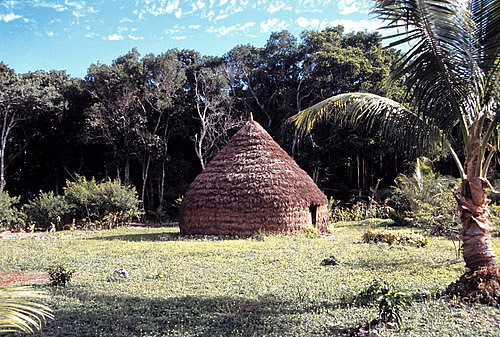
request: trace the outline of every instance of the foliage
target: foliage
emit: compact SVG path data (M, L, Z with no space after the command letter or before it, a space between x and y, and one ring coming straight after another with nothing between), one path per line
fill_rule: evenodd
M10 197L7 191L0 191L0 228L4 228L13 231L18 231L24 229L25 224L24 220L24 216L22 212L17 209L15 205L19 203L19 197Z
M396 30L390 47L409 43L412 47L400 58L391 72L391 78L395 80L405 78L406 94L405 101L399 102L376 94L358 92L338 93L317 103L290 118L300 130L307 131L319 120L328 120L338 125L364 128L369 132L376 133L393 142L403 151L416 155L441 156L449 150L462 179L462 184L457 198L462 226L463 256L467 266L472 269L495 264L495 255L489 242L488 203L486 199L487 174L498 148L499 98L500 46L499 33L500 2L496 1L426 0L419 1L407 0L378 0L375 7L375 13L388 24L383 28ZM452 148L456 143L456 135L459 135L465 159L463 163Z
M345 204L338 201L333 198L329 198L329 219L331 223L342 221L360 221L366 218L368 204L363 201L358 201L354 202L351 206ZM389 218L389 213L390 209L383 203L378 203L377 201L373 201L370 210L369 217L376 218L385 219Z
M71 269L65 266L66 265L59 264L59 265L48 268L48 271L50 279L50 283L52 286L61 287L65 287L71 280L76 270L75 269Z
M418 247L423 247L429 245L429 237L424 236L420 234L405 235L401 235L391 231L387 232L378 233L373 231L370 229L363 234L363 242L368 243L386 243L390 245L395 244L403 244L410 245Z
M35 223L37 227L44 229L50 229L52 226L61 230L63 225L68 224L71 220L71 207L63 196L57 196L51 191L49 192L40 192L39 196L29 202L24 208L28 221Z
M128 222L140 214L139 205L139 200L135 188L123 185L118 181L107 180L102 182L98 182L94 179L88 180L82 176L78 176L76 182L67 181L67 186L65 189L65 197L72 210L72 214L80 224L114 227Z
M32 289L28 287L9 287L11 288L0 287L0 333L13 332L20 332L32 333L37 330L41 329L43 321L47 319L54 319L54 315L49 307L32 301L32 299L37 299L43 297L44 293Z
M414 171L411 176L407 176L400 174L395 181L397 186L392 196L388 199L387 204L394 209L390 216L397 222L407 224L411 223L416 226L427 229L434 235L444 235L451 238L456 238L458 234L458 229L460 225L456 208L456 200L454 196L458 187L458 180L452 177L444 176L434 173L431 162L426 158L418 158L415 167Z
M310 238L316 238L321 236L321 235L317 228L313 226L308 226L304 232L305 236L309 237Z
M401 327L402 319L400 314L401 310L409 306L412 301L407 290L396 289L394 286L385 281L382 281L375 279L369 287L364 290L359 294L357 299L358 303L372 304L376 304L378 308L380 317L383 322L393 322Z
M34 270L57 264L62 255L76 270L69 287L56 289L42 303L55 309L56 319L48 324L38 336L65 337L87 336L91 337L134 336L271 336L340 336L340 330L368 321L377 314L377 307L355 305L355 297L370 284L373 279L385 280L397 289L410 289L413 296L425 297L400 313L403 321L400 329L379 329L380 336L393 337L404 335L417 337L466 336L490 337L500 335L500 327L495 323L500 314L500 309L483 305L468 306L444 297L436 301L434 295L460 276L464 271L463 263L455 258L452 242L438 236L425 250L410 246L395 246L391 249L381 249L378 245L359 244L366 227L363 223L336 223L331 236L310 239L303 235L267 235L264 240L227 238L223 240L180 236L178 228L166 227L147 228L125 227L109 230L38 233L40 240L2 240L0 244L0 271L24 269ZM122 267L135 276L128 282L107 282L109 274ZM321 261L332 254L341 262L331 269L320 265ZM165 273L162 280L150 279L155 270ZM398 228L393 231L400 234L419 230L413 228ZM500 238L492 238L495 249L500 249ZM384 222L373 229L385 228Z

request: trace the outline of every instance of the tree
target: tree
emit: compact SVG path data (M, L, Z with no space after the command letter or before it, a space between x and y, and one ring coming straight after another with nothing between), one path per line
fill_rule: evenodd
M112 151L111 155L115 162L115 168L119 179L121 175L123 169L123 180L125 184L130 184L130 159L138 153L141 146L141 141L147 135L146 119L145 115L146 111L141 98L143 87L145 82L143 69L139 61L139 53L134 49L129 53L114 60L112 65L91 65L85 78L94 103L87 111L87 117L90 129L94 134L95 139L101 139Z
M207 163L221 148L227 142L230 131L241 125L242 121L233 109L233 98L229 84L230 70L227 64L223 63L222 60L207 58L201 63L196 65L196 69L193 70L194 81L193 86L195 103L196 117L200 124L199 131L195 136L195 151L203 170Z
M159 174L158 184L159 206L163 204L165 189L166 167L166 161L169 145L170 135L172 130L173 118L177 111L172 109L174 102L174 95L182 86L186 80L184 71L181 62L178 60L176 51L170 51L157 56L151 54L144 57L142 61L146 74L146 84L144 90L144 100L146 103L148 112L147 116L148 120L149 137L144 137L143 143L147 143L148 138L150 145L145 147L144 155L145 157L142 161L142 175L143 181L142 185L141 198L144 203L145 197L145 191L149 170L154 151L159 159L161 168Z
M394 41L389 46L394 46L409 42L411 47L401 58L392 73L392 79L406 77L406 99L404 104L381 96L363 93L342 93L324 100L292 117L297 127L307 131L320 119L329 119L339 124L363 126L370 130L378 129L388 139L397 143L403 148L416 154L438 155L448 148L461 173L461 185L457 198L462 226L463 256L467 267L472 270L495 264L495 255L492 249L488 206L489 202L486 192L490 185L487 179L488 168L496 151L494 144L500 116L499 102L500 92L499 72L500 66L500 2L475 0L468 2L457 0L443 0L438 2L430 0L377 0L375 11L381 18L388 21L387 28L404 29L393 36ZM458 133L464 149L463 165L452 146Z
M42 112L57 110L61 109L65 106L66 102L55 86L54 79L58 77L58 72L47 73L41 72L34 72L21 75L17 75L13 70L8 68L4 63L0 63L0 190L4 189L6 182L5 173L6 169L10 162L22 153L26 148L30 139L32 138L34 129L31 124ZM14 134L17 128L18 132L15 136ZM9 144L9 155L7 152Z

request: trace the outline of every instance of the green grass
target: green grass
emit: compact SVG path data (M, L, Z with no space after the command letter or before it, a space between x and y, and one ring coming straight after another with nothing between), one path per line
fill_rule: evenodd
M426 248L366 244L361 241L366 224L337 223L328 237L310 238L304 235L294 236L272 235L259 240L243 239L217 241L180 239L177 228L125 228L88 232L64 232L41 234L39 240L2 240L0 247L0 271L12 271L28 269L44 269L61 263L77 270L68 287L59 289L44 286L52 295L43 302L55 310L56 320L50 321L38 335L47 336L337 336L341 330L372 319L378 314L376 308L355 306L354 301L357 294L368 286L375 277L411 291L414 296L431 295L447 286L465 271L462 259L457 259L451 241L434 237ZM383 336L500 336L500 310L482 305L466 305L451 299L428 300L414 304L403 312L401 330L389 329L378 332ZM120 283L106 282L112 271L123 267L132 274L132 281ZM333 254L341 263L336 266L320 266L321 261ZM500 238L494 238L495 251L500 252ZM370 225L382 231L384 221ZM158 272L164 272L164 278L153 279ZM395 231L409 233L411 229L395 229Z

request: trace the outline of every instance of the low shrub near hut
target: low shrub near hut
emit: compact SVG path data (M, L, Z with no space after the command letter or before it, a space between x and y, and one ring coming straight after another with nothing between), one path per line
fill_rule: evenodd
M25 226L24 215L16 206L19 202L19 197L10 197L6 191L0 191L0 229L2 228L7 229L13 231L23 230Z
M88 180L82 176L78 176L77 180L73 182L68 181L65 190L65 198L71 207L72 213L77 223L99 227L114 227L131 221L133 217L140 215L140 211L139 206L140 202L136 191L134 187L122 185L118 180L113 181L109 180L98 182L94 179Z
M25 207L28 221L41 229L59 229L81 227L112 228L129 222L135 217L141 214L139 207L140 202L135 188L123 185L118 181L107 180L99 182L94 179L89 180L79 175L76 181L72 182L68 181L64 191L64 196L57 196L52 192L41 192L38 197L29 202Z
M395 244L402 244L414 246L419 247L423 247L428 245L430 241L429 238L420 234L405 235L394 232L389 231L385 232L375 232L370 229L363 234L363 242L368 243L385 243L390 245Z
M36 224L36 227L43 229L48 229L52 227L59 229L62 229L62 225L71 222L72 217L70 205L63 196L57 196L51 191L47 192L40 192L39 196L27 204L24 208L28 222Z
M369 218L378 218L385 219L389 218L390 208L384 203L380 203L374 200L368 212L368 204L363 201L357 201L352 204L347 204L331 198L329 200L329 219L330 223L345 221L360 221Z

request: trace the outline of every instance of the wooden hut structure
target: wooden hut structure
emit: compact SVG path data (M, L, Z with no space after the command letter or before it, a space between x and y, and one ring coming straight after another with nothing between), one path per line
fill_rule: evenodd
M257 122L250 116L249 121L233 136L225 147L212 159L203 172L199 174L190 186L183 199L181 206L179 223L181 234L186 235L194 234L250 236L260 232L265 233L294 233L305 229L310 226L314 226L320 231L325 231L328 223L328 199L312 180Z

